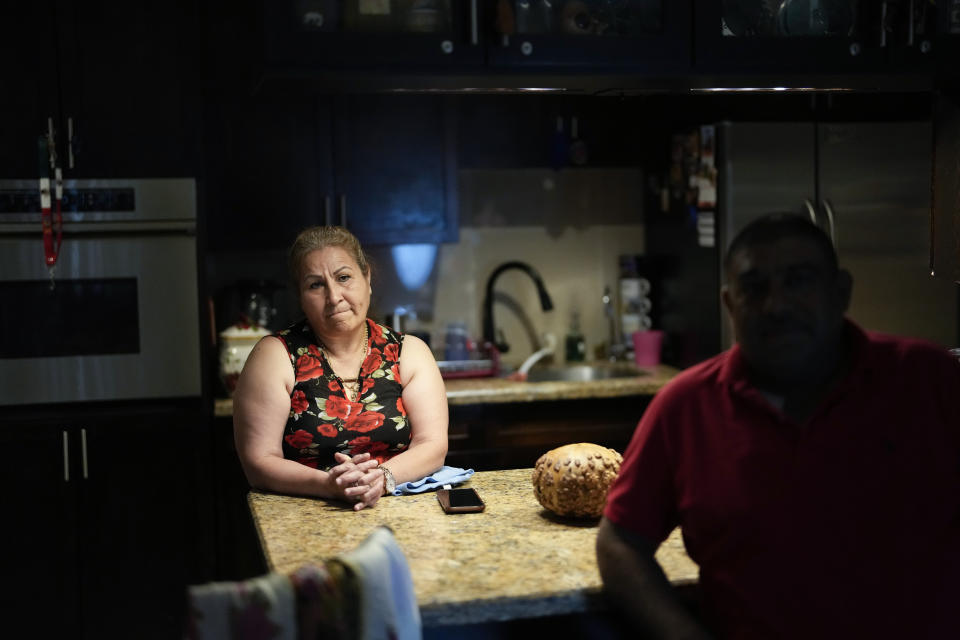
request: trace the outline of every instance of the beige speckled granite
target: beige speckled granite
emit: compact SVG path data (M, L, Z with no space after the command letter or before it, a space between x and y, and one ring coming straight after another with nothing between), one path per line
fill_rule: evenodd
M478 472L464 486L474 486L488 505L484 513L448 515L439 508L435 493L383 498L374 509L353 512L346 506L314 499L251 492L248 499L269 569L289 573L303 564L336 555L356 547L377 525L389 524L408 559L424 626L474 623L586 611L603 607L594 548L597 521L561 520L542 508L533 496L530 469ZM657 558L673 584L688 584L697 580L698 567L688 558L677 530L657 551Z
M585 382L519 382L498 378L455 379L445 380L448 404L507 403L552 400L598 398L654 394L679 372L675 369L664 364L650 369L648 374L632 377L614 378Z
M615 397L654 394L677 374L678 370L664 364L649 369L649 374L633 377L616 378L586 382L520 382L497 378L451 379L445 381L448 401L450 405L507 403ZM232 416L232 400L228 398L215 400L215 416Z

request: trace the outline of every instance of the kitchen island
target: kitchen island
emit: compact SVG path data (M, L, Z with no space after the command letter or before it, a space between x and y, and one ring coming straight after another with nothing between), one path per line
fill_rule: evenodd
M424 627L473 624L604 610L594 546L598 521L559 518L541 507L533 495L530 469L478 472L464 485L475 488L487 504L484 513L448 515L439 508L435 493L382 498L375 508L355 513L345 504L252 491L247 498L268 569L286 574L306 563L319 561L353 549L379 524L391 527L408 560ZM672 584L682 586L696 583L699 568L687 555L677 530L657 550L657 558Z

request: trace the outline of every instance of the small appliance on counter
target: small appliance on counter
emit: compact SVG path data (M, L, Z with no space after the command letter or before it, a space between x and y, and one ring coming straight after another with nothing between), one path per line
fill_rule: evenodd
M235 325L251 325L271 329L280 329L282 326L276 326L278 312L276 300L278 292L285 287L279 283L263 279L243 279L218 291L216 308L218 309L217 326L226 329Z
M219 356L219 368L220 378L228 394L232 396L236 388L237 382L246 360L253 348L261 338L272 333L269 329L256 325L234 324L218 334L220 347Z
M217 334L219 378L227 395L232 396L240 374L247 358L259 340L279 329L277 317L276 295L284 286L271 280L253 278L240 280L219 290L213 305L214 326L221 329Z

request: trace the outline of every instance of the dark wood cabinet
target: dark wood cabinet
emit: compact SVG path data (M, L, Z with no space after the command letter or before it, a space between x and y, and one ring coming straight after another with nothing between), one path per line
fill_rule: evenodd
M33 178L45 170L38 155L38 139L52 131L57 166L62 168L64 178L154 177L192 175L195 171L198 90L192 70L196 26L194 5L185 0L173 3L128 3L112 0L78 3L65 0L49 0L35 3L6 3L0 11L0 54L4 99L0 105L4 143L0 155L0 174L7 178Z
M955 73L948 61L957 45L944 35L959 30L952 3L847 1L824 3L771 0L613 0L385 0L376 2L312 0L255 3L250 19L257 58L255 75L261 80L315 84L346 90L456 88L470 87L559 88L590 93L614 93L636 89L685 90L689 88L780 86L914 90L931 89L939 58L941 74Z
M254 523L247 502L250 487L238 458L234 442L232 416L213 418L214 453L212 460L214 475L215 506L214 510L216 521L215 529L216 543L213 555L216 561L215 580L242 580L265 574L267 569Z
M355 95L332 97L282 94L239 100L229 97L212 102L207 113L208 217L206 223L207 246L212 249L279 249L288 246L300 229L315 224L339 224L350 228L365 245L455 241L457 237L455 121L449 98L419 95Z
M487 39L489 64L493 67L538 68L607 71L626 71L643 74L685 73L690 67L690 3L686 1L648 0L620 0L616 2L549 2L514 0L495 3L493 25Z
M333 187L332 151L329 144L331 111L327 101L310 96L284 94L273 96L258 96L245 99L222 97L211 99L206 106L205 129L207 196L205 222L207 247L211 249L280 249L289 245L299 230L311 225L324 224L326 207L330 207Z
M0 607L6 618L30 621L43 626L38 635L53 637L71 637L79 627L80 613L78 598L79 575L77 566L76 509L78 479L69 462L71 434L67 424L55 421L43 422L26 421L18 423L4 421L0 434L0 447L4 451L5 462L0 473L5 487L3 540L7 558L3 563L9 586ZM51 605L56 609L56 615L51 615Z
M262 3L265 62L269 65L327 69L384 68L426 68L440 70L480 66L484 61L484 51L481 39L482 0L385 0L374 2L362 0L267 0Z
M721 3L710 0L694 0L694 67L697 72L732 74L743 76L759 73L796 73L835 77L841 74L879 74L924 71L932 71L937 20L936 4L921 2L876 2L861 0L828 3L739 0Z
M49 26L54 4L51 0L23 3L17 2L0 4L0 93L3 97L0 103L0 172L4 178L37 178L41 169L38 148L38 138L47 132L49 117L51 126L59 126L59 86L57 80L57 57L55 47L51 45L53 35Z
M456 190L455 125L453 108L449 98L419 95L386 96L380 95L338 97L333 137L337 213L333 221L348 226L365 245L384 244L454 242L458 239Z
M195 69L197 21L195 3L185 0L156 3L131 3L118 0L96 0L80 3L66 1L56 16L65 32L62 40L60 78L62 96L61 129L65 142L72 131L74 163L71 170L68 157L63 161L67 177L88 178L117 177L159 177L195 175L196 169L199 94Z
M689 61L690 3L659 0L620 0L616 2L448 0L386 0L379 2L312 0L285 0L262 4L263 60L268 74L281 70L290 71L361 69L378 73L385 69L429 71L442 73L476 71L486 67L628 69L634 72L684 71Z
M643 413L653 396L642 395L598 399L562 400L522 403L459 405L450 405L449 446L446 464L482 471L489 470L533 467L540 456L553 448L579 442L589 442L624 452Z
M6 576L17 587L3 606L44 626L42 635L91 638L118 637L174 637L182 634L186 585L207 580L212 576L208 550L213 531L208 482L200 457L206 457L206 431L198 411L155 406L94 412L81 408L59 417L5 419L0 438L13 463L4 470L13 508L7 515L12 572ZM53 602L58 615L48 614Z

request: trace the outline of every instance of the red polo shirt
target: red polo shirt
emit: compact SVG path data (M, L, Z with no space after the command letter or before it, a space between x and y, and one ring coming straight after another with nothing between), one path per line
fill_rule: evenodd
M609 494L605 514L612 522L658 544L679 524L690 556L700 565L700 583L705 615L717 633L726 638L960 638L960 516L960 364L942 348L924 342L864 332L848 322L854 357L852 370L803 427L789 420L748 383L738 346L684 372L657 394L645 413L626 452L620 474Z

